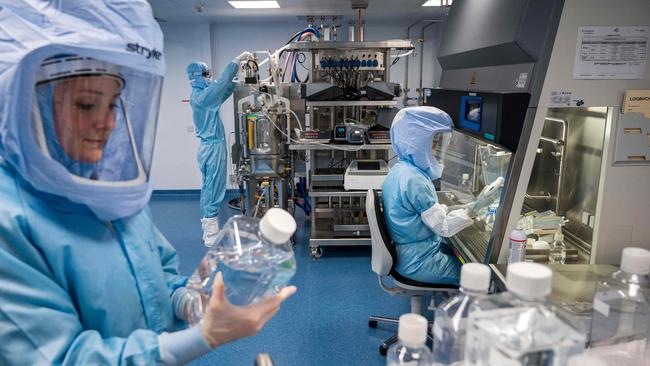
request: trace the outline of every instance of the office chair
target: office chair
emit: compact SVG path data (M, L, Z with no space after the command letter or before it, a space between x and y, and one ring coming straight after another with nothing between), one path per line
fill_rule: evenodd
M403 295L410 296L411 313L422 314L423 295L432 294L429 310L435 310L435 299L437 294L450 294L458 291L458 285L427 283L412 280L401 275L394 269L398 259L395 247L388 233L380 203L379 196L375 190L369 189L367 193L365 207L370 229L372 246L371 263L372 270L377 274L380 286L387 292L393 295ZM378 323L398 324L398 319L378 316L370 316L368 323L371 328L377 327ZM397 333L383 342L379 348L380 354L385 355L389 346L397 342ZM392 277L393 287L389 287L384 281L388 277ZM431 327L429 327L428 341L432 341L431 333Z

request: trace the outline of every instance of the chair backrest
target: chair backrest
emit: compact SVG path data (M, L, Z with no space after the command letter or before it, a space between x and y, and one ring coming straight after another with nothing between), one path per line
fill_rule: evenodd
M372 247L371 262L372 269L377 275L384 276L390 274L393 266L396 253L386 227L377 192L373 189L369 189L366 196L366 202L365 207L370 229Z

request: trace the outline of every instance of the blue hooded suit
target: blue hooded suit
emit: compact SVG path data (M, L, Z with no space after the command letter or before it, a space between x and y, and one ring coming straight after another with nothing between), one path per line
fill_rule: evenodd
M162 34L146 1L0 0L0 102L0 259L0 365L145 365L182 363L210 350L196 326L187 330L181 315L185 278L178 273L178 257L174 249L155 226L147 205L152 190L148 175L161 85L165 67L162 57ZM57 55L76 55L118 65L125 80L122 98L125 128L115 130L104 150L104 170L91 172L92 166L81 167L62 154L61 147L43 139L56 138L49 117L35 118L39 114L48 114L49 92L36 96L36 76L46 60ZM126 162L134 162L127 178L120 168ZM38 127L46 129L39 138Z
M385 218L391 238L395 242L398 260L396 266L397 272L408 278L422 282L448 284L458 284L461 264L455 256L441 252L442 238L423 222L422 214L438 203L435 188L432 181L441 177L442 167L432 154L433 137L437 134L451 132L453 124L451 118L445 113L433 107L410 107L402 110L395 116L391 130L391 144L399 160L391 169L382 186L382 199Z

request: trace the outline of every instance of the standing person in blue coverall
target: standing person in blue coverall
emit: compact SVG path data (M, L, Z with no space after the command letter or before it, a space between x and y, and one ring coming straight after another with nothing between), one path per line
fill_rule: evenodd
M477 196L476 200L461 208L451 210L445 205L438 203L436 192L433 182L442 177L443 166L433 155L433 150L438 150L443 159L450 141L453 123L449 115L435 107L406 107L395 115L390 131L392 147L399 160L391 169L382 186L382 200L385 218L391 238L396 244L397 258L396 271L405 277L422 282L446 284L455 284L459 283L460 262L455 256L442 250L442 238L452 236L471 225L476 212L492 203L499 195L503 179L501 178L493 185L489 185Z
M151 194L150 170L164 69L162 34L146 1L24 0L0 0L0 206L0 365L181 365L235 339L255 334L278 311L281 302L297 290L287 286L278 294L252 306L236 307L226 301L222 276L217 275L208 308L201 323L187 329L187 279L178 273L178 255L154 224L147 205Z
M225 195L227 176L227 150L224 127L219 114L221 106L234 91L236 86L232 79L237 75L240 62L254 58L251 52L243 52L228 64L217 81L212 81L210 72L206 64L202 62L194 62L188 65L187 69L188 77L191 82L192 90L190 101L193 113L193 119L196 130L196 134L200 141L197 158L202 177L200 204L202 219L203 241L205 245L209 247L213 245L219 230L218 215L220 207Z

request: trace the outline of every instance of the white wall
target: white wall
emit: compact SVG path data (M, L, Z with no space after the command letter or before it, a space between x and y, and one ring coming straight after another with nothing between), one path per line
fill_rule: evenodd
M154 187L159 190L174 189L200 189L200 175L196 161L196 151L198 141L188 129L192 126L190 105L180 101L188 98L190 90L185 70L188 63L197 60L203 60L211 66L216 77L232 59L245 50L273 50L283 46L291 35L305 27L305 22L296 21L279 23L222 23L209 25L205 24L164 24L162 28L165 38L165 52L167 64L167 70L160 114L156 150L154 156ZM442 24L434 24L425 30L423 86L437 86L441 70L435 56L441 36ZM368 21L365 30L365 40L405 39L407 26L412 22L398 22L392 23ZM411 34L416 50L410 57L409 78L411 96L417 96L416 90L419 86L420 43L421 25L412 27ZM234 122L234 110L232 96L224 104L221 110L221 116L228 141L232 141ZM391 68L391 81L405 84L405 58ZM338 40L343 41L347 40L347 27L341 27ZM228 174L232 174L231 166Z
M191 89L186 72L187 65L193 61L202 60L210 64L211 48L209 23L200 24L161 24L164 35L164 55L167 66L167 71L163 87L152 170L154 189L161 190L201 189L201 178L196 159L198 140L195 136L190 105L182 100L188 100Z

